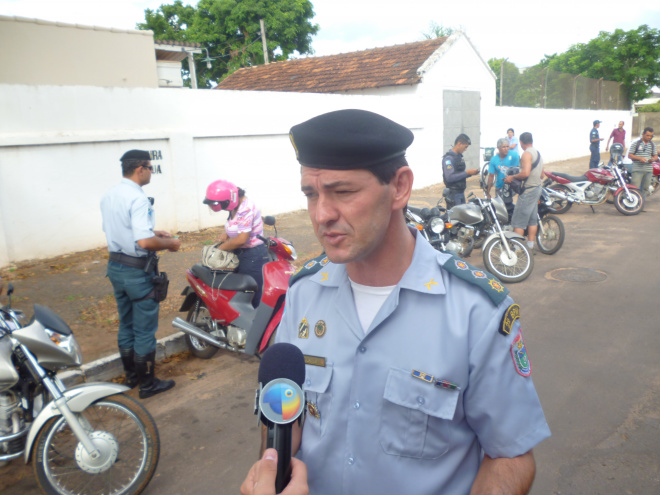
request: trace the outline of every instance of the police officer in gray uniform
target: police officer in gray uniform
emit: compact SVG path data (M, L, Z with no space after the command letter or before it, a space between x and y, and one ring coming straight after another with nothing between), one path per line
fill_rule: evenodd
M466 204L465 192L466 187L466 179L479 173L478 168L466 169L466 165L463 154L471 144L470 138L465 134L459 134L455 140L454 146L442 158L443 181L446 187L443 193L448 210L458 204Z
M156 332L158 325L159 303L156 299L153 280L157 262L154 252L162 250L177 251L180 247L180 240L163 231L154 231L155 221L152 203L141 188L150 182L153 170L148 151L130 150L121 157L123 180L103 195L101 206L104 231L108 242L109 256L107 275L112 283L120 320L118 335L119 351L125 371L127 384L132 388L139 384L139 396L143 399L170 389L175 385L174 380L159 380L155 375Z
M310 494L464 494L476 492L528 493L536 471L532 448L551 435L531 378L531 368L519 319L519 308L508 295L508 290L492 275L450 255L439 252L407 225L403 213L411 193L414 176L403 155L414 139L411 131L377 114L358 110L344 110L321 115L291 128L290 136L301 166L301 183L315 232L326 252L308 263L293 277L286 298L286 310L275 339L297 345L305 356L307 413L302 429L295 426L293 451L308 467Z

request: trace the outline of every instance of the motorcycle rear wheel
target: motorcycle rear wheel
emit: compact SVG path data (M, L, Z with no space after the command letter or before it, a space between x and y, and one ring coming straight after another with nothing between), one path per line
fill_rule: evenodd
M640 213L644 206L644 198L640 191L636 189L630 189L628 190L633 200L629 200L624 189L614 196L614 203L617 210L624 215L629 216L635 215Z
M563 199L553 196L551 196L552 204L547 207L553 213L558 214L562 214L568 211L571 207L573 203L567 200ZM550 189L560 192L565 195L570 193L570 189L562 184L555 184L551 186L550 185Z
M204 302L198 300L194 306L189 311L186 320L203 332L210 334L212 329L212 318ZM192 354L201 359L210 359L218 352L219 348L206 342L186 333L185 338L188 347Z
M512 238L506 240L514 256L509 257L504 247L500 238L496 238L487 243L483 250L483 259L486 269L505 283L516 283L525 280L532 272L534 264L534 259L532 253L523 240Z
M539 251L544 254L551 255L557 252L563 245L565 238L565 228L562 221L557 217L553 215L546 215L541 220L541 224L537 232L537 244ZM541 231L541 226L543 229L543 234Z
M158 463L160 451L160 440L155 422L146 409L134 399L122 394L99 399L81 413L88 424L83 423L84 428L91 426L92 440L102 453L100 459L92 461L73 433L64 417L58 416L50 419L39 432L34 446L34 472L40 488L49 495L70 495L82 493L89 495L136 495L141 493L152 479Z

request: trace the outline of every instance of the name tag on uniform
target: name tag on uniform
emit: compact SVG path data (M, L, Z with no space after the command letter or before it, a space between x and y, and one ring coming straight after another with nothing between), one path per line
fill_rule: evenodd
M304 355L304 362L309 365L321 367L326 367L326 358L322 357L308 355Z

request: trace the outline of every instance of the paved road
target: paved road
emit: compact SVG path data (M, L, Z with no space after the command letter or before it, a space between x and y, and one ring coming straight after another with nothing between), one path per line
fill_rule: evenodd
M535 449L538 471L532 494L640 494L659 493L660 479L660 338L657 318L660 289L660 194L650 199L646 212L634 217L623 217L610 205L598 206L594 215L589 207L575 206L563 216L568 236L564 247L554 256L535 255L535 271L527 281L509 286L514 297L522 308L522 321L536 385L554 436ZM258 452L259 432L252 410L258 363L254 358L220 353L208 361L192 359L166 364L160 372L173 374L178 383L174 391L144 401L158 422L163 445L158 473L144 494L237 494L239 485ZM16 462L0 471L0 481L9 468L21 479L11 486L0 486L3 495L38 494L31 472ZM467 261L483 267L479 251Z

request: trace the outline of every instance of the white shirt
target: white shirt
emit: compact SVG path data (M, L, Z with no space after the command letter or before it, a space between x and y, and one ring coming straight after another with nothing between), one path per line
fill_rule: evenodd
M371 324L374 318L389 295L396 286L392 286L378 287L361 285L349 279L352 288L354 300L360 322L363 330L366 335Z

